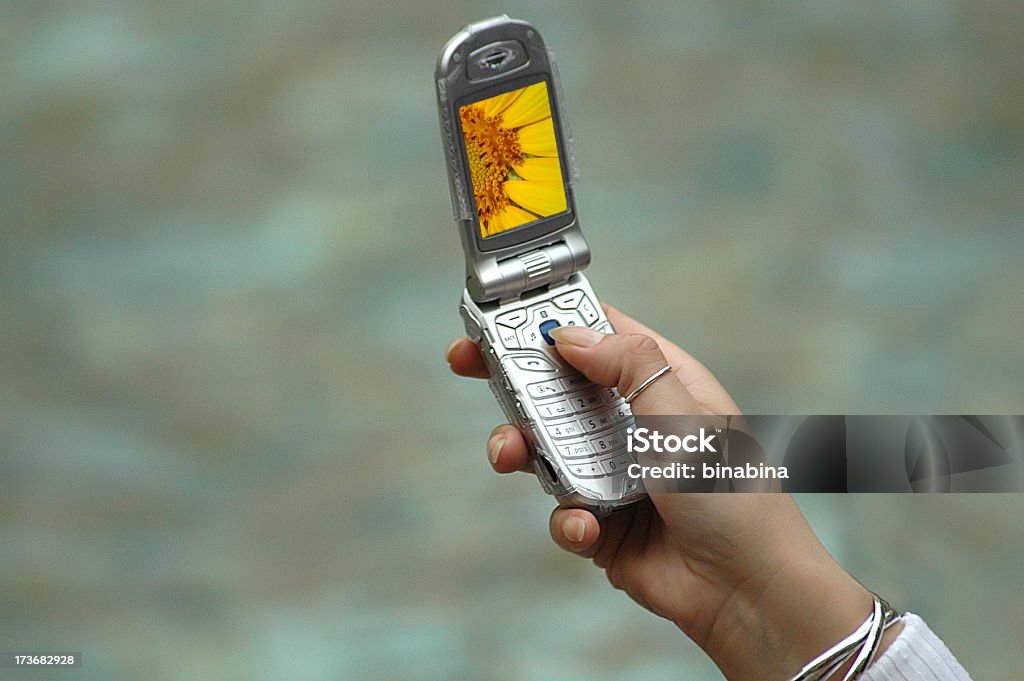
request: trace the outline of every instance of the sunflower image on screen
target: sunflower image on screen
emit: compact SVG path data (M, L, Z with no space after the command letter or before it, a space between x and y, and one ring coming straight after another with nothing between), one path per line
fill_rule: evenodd
M481 233L485 238L564 211L567 204L546 82L535 84L460 107L460 115Z

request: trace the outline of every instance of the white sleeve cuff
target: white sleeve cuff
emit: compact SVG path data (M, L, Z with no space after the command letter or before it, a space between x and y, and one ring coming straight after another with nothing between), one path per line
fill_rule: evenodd
M904 626L902 632L884 653L860 677L862 681L971 681L968 674L941 640L933 633L922 619L915 614L907 613L903 618Z

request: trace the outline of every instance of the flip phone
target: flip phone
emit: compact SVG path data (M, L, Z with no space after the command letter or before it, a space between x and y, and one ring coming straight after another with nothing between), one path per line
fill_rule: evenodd
M582 270L590 263L590 251L579 225L572 191L575 172L571 139L552 56L534 26L502 15L466 26L445 45L438 61L435 77L441 128L454 212L465 254L466 286L459 310L469 337L479 345L490 372L490 387L508 419L523 431L532 450L535 471L544 489L563 505L585 507L602 514L638 501L645 494L625 472L633 460L627 449L626 429L634 424L629 408L616 389L597 386L560 358L549 332L559 326L587 326L606 333L614 332Z

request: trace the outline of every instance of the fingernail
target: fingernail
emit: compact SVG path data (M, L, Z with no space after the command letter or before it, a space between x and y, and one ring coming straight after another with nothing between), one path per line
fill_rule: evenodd
M583 540L585 532L585 523L581 518L571 517L563 522L562 528L564 534L568 540L574 543L578 543Z
M498 436L490 441L487 448L488 458L492 465L496 465L500 456L501 450L507 440L504 436Z
M581 347L592 347L601 341L605 334L586 327L568 326L560 326L550 331L549 335L561 344L566 344Z
M455 347L461 343L462 339L458 338L450 343L446 350L445 356L446 360L449 364L451 363L450 356Z

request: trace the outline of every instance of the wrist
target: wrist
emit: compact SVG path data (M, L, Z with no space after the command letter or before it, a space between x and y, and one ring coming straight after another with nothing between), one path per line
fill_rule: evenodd
M701 586L675 600L677 606L660 610L710 656L729 681L781 681L791 678L813 659L859 629L873 609L873 596L844 570L822 546L792 500L784 495L742 495L740 500L729 499L734 505L744 500L748 505L730 509L746 522L733 524L733 531L708 538L696 534L686 546L686 565ZM881 654L899 633L900 623L886 631L876 657Z
M709 630L703 647L730 681L788 679L810 660L856 629L871 612L872 595L826 555L816 560L791 561L781 565L766 579L759 582L751 580L722 601L722 606Z

